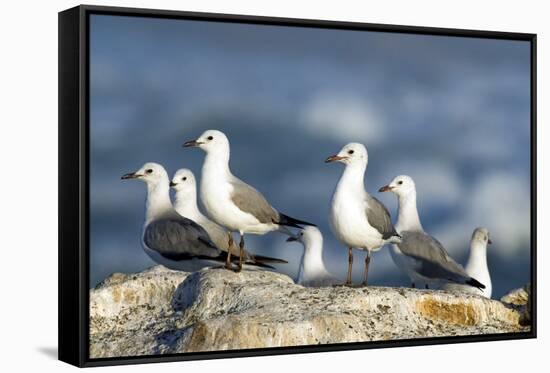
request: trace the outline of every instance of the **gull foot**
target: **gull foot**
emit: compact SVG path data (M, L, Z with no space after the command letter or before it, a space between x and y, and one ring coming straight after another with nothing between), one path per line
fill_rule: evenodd
M348 287L354 287L353 283L351 282L345 282L343 285L343 286Z
M235 267L234 267L230 264L225 264L223 265L216 266L214 267L210 267L213 269L223 269L231 271L235 271Z
M219 265L215 266L209 267L209 269L224 269L227 267L224 265Z
M332 287L348 287L352 286L351 282L350 284L346 283L336 283L338 284L333 284Z

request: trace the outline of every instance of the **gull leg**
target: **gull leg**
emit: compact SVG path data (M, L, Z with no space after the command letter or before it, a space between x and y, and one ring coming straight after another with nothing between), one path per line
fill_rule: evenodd
M411 284L411 288L416 288L415 282L412 282Z
M233 239L233 237L231 232L228 232L228 252L226 260L225 268L230 270L232 269L231 260L231 248L234 242Z
M241 233L240 235L239 250L240 248L239 257L239 261L238 268L237 272L240 272L242 270L244 255L244 234Z
M367 286L368 275L369 267L371 259L371 254L370 250L367 250L367 256L365 259L365 265L364 280L363 285L366 286Z
M350 246L348 249L348 268L346 285L349 286L353 285L352 284L352 272L353 258L353 254L352 249Z
M429 285L427 282L425 285L425 289L429 289Z

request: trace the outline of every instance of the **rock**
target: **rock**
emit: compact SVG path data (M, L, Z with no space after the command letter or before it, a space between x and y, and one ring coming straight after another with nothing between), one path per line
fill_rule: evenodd
M531 288L530 284L528 284L521 288L515 289L511 291L507 294L501 298L501 302L505 303L517 310L520 314L520 323L523 325L529 325L531 322Z
M514 306L474 295L451 293L443 291L382 287L352 288L344 287L306 288L295 284L287 275L259 270L246 270L236 273L221 269L207 269L192 274L169 270L161 266L136 274L114 274L90 292L90 357L94 358L205 351L383 340L528 331L521 312Z
M512 290L507 294L500 299L502 302L513 305L518 306L523 306L527 304L529 300L530 296L530 286L529 284L524 287Z

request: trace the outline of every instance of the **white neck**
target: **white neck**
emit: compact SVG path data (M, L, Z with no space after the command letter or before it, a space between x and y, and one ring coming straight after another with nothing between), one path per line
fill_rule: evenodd
M473 269L471 270L482 269L487 268L487 264L486 245L483 243L478 241L474 241L471 245L469 257L467 264L467 267Z
M416 192L417 191L413 190L405 195L399 195L398 198L398 217L397 222L395 226L398 232L411 230L414 231L423 231L422 225L421 225L417 209L416 198Z
M169 195L169 186L168 181L163 180L155 184L151 183L147 183L146 215L146 224L164 215L172 212L173 210Z
M342 175L337 185L337 189L344 189L347 191L354 193L364 193L365 187L364 175L365 175L367 165L365 161L365 163L355 163L346 165Z
M202 169L202 173L203 177L208 177L208 175L231 175L231 170L230 172L229 165L230 153L229 149L219 149L221 150L212 151L207 153L203 165Z
M313 275L326 272L326 270L323 262L322 253L323 245L322 241L317 240L314 242L312 242L307 245L304 245L304 253L302 257L301 262L299 278L303 279Z
M202 215L197 205L196 193L196 189L192 189L184 192L177 191L175 195L175 200L174 207L177 212L181 215L196 221L198 216Z
M480 292L487 297L491 297L492 291L492 287L491 278L487 264L487 257L486 252L487 248L485 244L480 242L472 242L470 250L470 255L467 263L465 269L467 274L472 277L479 281L487 287Z

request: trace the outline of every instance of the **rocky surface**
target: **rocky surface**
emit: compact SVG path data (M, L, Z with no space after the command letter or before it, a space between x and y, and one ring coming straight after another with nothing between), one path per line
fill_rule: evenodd
M515 289L511 291L506 295L501 298L501 302L502 302L515 309L520 313L520 323L523 325L529 325L531 322L531 288L530 284L528 284L521 288Z
M441 291L386 287L350 288L346 287L306 288L296 284L286 275L273 272L251 270L235 273L222 269L210 269L190 274L168 270L161 265L137 274L114 274L90 292L90 354L91 358L153 354L255 348L413 338L527 331L525 306L486 299L478 296Z

